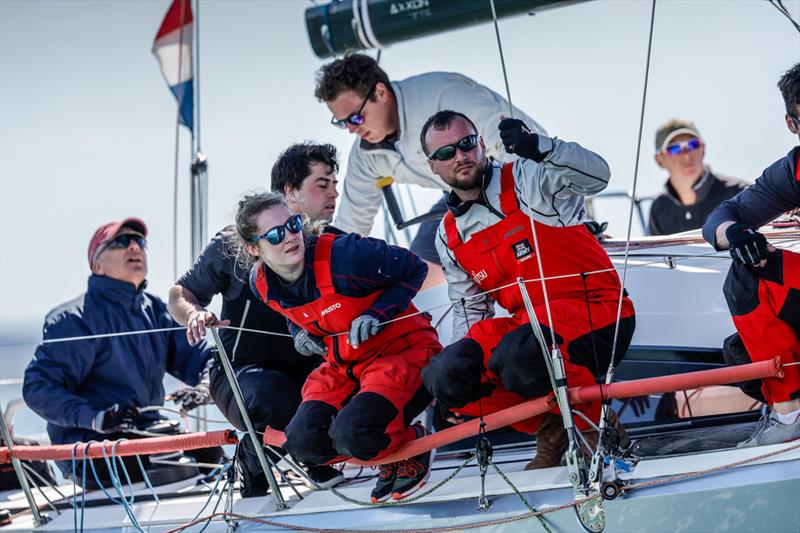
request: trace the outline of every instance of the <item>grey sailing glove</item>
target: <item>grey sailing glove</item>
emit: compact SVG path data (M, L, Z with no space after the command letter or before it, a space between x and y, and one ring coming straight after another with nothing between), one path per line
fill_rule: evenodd
M328 350L322 339L301 328L293 338L296 351L305 356L310 356L317 355L324 356Z
M369 315L361 315L352 322L348 339L349 343L353 348L357 348L360 344L364 342L370 337L376 334L380 328L378 319Z

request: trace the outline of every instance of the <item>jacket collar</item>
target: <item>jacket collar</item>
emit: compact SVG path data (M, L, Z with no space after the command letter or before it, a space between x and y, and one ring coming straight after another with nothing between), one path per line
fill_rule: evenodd
M693 185L693 189L697 195L696 203L701 203L708 195L711 191L716 180L714 176L708 168L705 168L703 172ZM676 190L668 179L665 185L665 192L671 199L680 205L682 204Z
M473 200L462 201L460 197L451 189L446 201L446 207L457 217L462 215L468 211L473 204L489 205L485 192L493 177L495 168L493 159L488 158L487 164L482 175L482 190L477 199Z
M102 297L113 302L125 304L133 303L134 307L142 303L147 282L145 280L139 288L129 282L119 280L107 276L92 274L88 281L88 292Z

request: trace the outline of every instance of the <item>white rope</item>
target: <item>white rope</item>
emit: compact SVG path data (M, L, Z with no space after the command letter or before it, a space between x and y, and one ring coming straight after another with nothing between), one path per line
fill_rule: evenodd
M633 216L638 180L639 165L641 150L641 144L646 103L653 35L656 0L652 0L650 23L646 61L646 66L642 97L635 163L633 182L629 212L621 282L620 287L618 307L609 365L606 375L606 385L612 382L614 374L614 363L618 342L618 337L620 326L622 307L624 297L629 255ZM606 419L604 406L602 419Z

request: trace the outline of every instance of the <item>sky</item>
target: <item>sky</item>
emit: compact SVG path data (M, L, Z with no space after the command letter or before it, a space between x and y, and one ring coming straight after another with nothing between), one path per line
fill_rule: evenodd
M0 337L18 336L22 324L41 324L46 311L84 291L89 272L85 251L94 229L106 222L138 215L149 224L149 290L165 299L173 281L172 197L175 136L175 102L149 49L170 1L0 0ZM652 163L654 130L672 116L694 120L707 144L706 160L716 172L752 181L768 164L784 155L798 141L785 130L781 97L775 85L780 74L800 59L800 40L792 25L765 1L664 0L657 4L637 195L657 195L666 176ZM209 235L231 222L236 200L246 191L266 187L272 161L289 144L305 140L330 142L339 147L343 169L352 137L329 125L330 112L313 98L314 73L323 63L310 51L302 15L310 3L302 0L201 1L199 14L201 141L210 166ZM576 141L604 156L613 171L609 190L629 191L633 183L651 2L599 0L499 21L513 101L559 138ZM383 52L381 64L393 80L433 70L462 72L504 95L505 91L493 28L486 24L391 46ZM188 191L189 135L180 135L179 273L190 266ZM600 219L611 220L611 233L625 235L627 205L623 201L601 204ZM426 209L439 194L415 189L419 210ZM795 18L800 17L800 0L784 1Z

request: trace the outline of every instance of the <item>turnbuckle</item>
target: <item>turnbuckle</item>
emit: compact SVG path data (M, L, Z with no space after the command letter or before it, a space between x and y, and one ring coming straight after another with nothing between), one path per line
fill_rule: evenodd
M493 453L493 449L490 440L482 434L478 439L476 443L476 457L480 472L481 478L481 493L478 499L477 512L486 512L489 508L491 504L485 494L485 479L489 464Z

